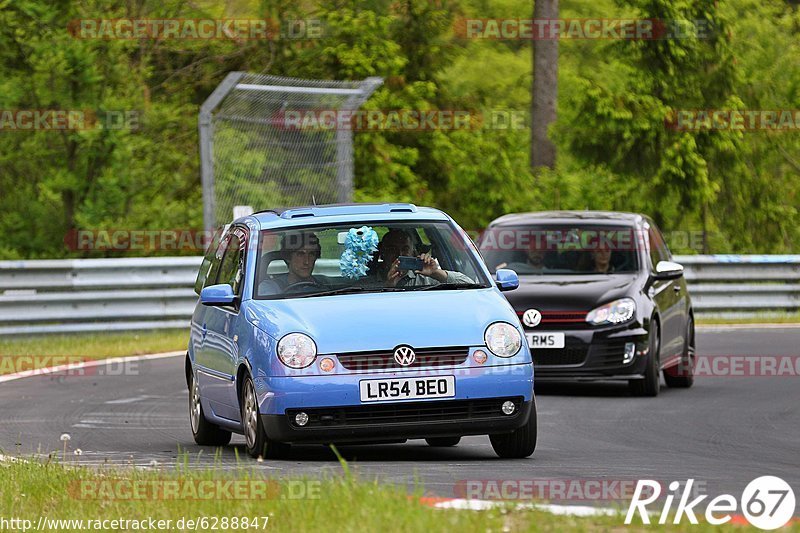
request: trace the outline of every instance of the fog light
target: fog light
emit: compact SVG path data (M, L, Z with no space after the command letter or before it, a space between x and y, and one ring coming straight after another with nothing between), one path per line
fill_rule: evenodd
M502 405L502 412L506 415L510 415L514 413L516 409L514 402L510 401L505 401Z
M481 350L476 350L473 354L473 360L478 364L483 364L487 361L488 357L488 356L485 351Z
M625 343L625 349L623 359L623 364L627 364L633 361L635 354L636 349L635 343L631 342Z
M329 372L333 370L335 365L335 362L330 358L327 357L320 360L319 367L323 372Z
M298 426L304 426L308 423L309 419L308 415L304 412L299 412L295 417L295 421Z

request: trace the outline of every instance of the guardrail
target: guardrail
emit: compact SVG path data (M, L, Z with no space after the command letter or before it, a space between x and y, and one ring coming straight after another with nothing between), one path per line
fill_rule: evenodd
M795 312L800 311L800 255L699 255L695 256L676 256L675 260L684 265L686 277L696 313L701 316L710 316L739 318Z
M0 335L65 332L186 328L197 301L193 286L201 257L155 257L145 258L10 261L0 261ZM684 265L696 313L701 316L748 317L766 313L784 313L800 311L800 256L678 256L674 259Z

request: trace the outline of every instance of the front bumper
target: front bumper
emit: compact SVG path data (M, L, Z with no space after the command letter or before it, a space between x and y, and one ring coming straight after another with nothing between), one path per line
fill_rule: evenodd
M536 371L536 378L538 382L559 381L594 381L644 379L649 336L648 331L636 323L627 327L590 328L560 329L556 327L526 329L526 333L533 332L563 332L565 336L565 347L561 349L536 349L531 351ZM623 359L628 343L634 343L635 354L632 361L625 363Z
M475 400L454 400L405 402L347 407L306 409L301 410L310 416L307 426L299 427L294 421L294 417L301 409L289 410L285 415L262 415L262 420L267 436L271 439L283 442L322 443L385 440L506 433L522 427L528 420L532 406L532 401L523 401L521 397L503 397ZM501 404L510 400L518 407L512 415L504 415L501 411Z
M285 442L338 442L385 439L420 438L435 436L475 435L509 432L524 425L530 413L533 391L533 365L526 363L488 367L442 368L423 370L317 376L263 378L256 383L262 419L268 438ZM442 376L455 375L455 396L447 399L388 401L361 403L358 383L365 379L381 379ZM499 407L507 400L513 400L517 408L512 415L503 415ZM311 418L306 426L300 427L294 423L294 415L301 410Z

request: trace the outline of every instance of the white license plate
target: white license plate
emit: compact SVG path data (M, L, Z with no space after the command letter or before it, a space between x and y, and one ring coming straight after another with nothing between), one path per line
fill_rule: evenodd
M558 333L538 332L536 333L526 333L527 339L530 349L565 348L565 333Z
M362 402L385 401L425 398L443 398L455 396L455 376L439 376L437 377L364 380L360 381L360 398Z

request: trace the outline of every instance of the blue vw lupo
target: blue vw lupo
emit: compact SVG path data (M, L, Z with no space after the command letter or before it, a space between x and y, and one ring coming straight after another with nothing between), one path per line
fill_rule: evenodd
M190 393L190 419L195 441L202 445L226 445L234 432L243 433L251 456L278 457L294 443L333 443L394 442L423 437L431 446L454 446L465 435L489 435L492 446L500 457L519 458L533 454L537 433L532 359L516 313L500 292L519 286L515 272L500 269L493 280L468 235L448 216L439 210L406 204L309 206L260 212L234 221L210 248L201 266L196 285L200 300L193 315L185 371Z

